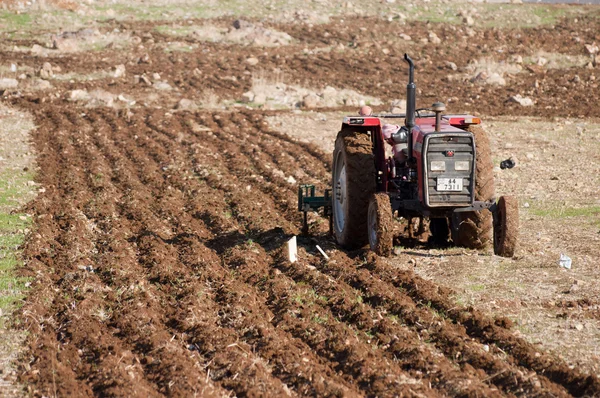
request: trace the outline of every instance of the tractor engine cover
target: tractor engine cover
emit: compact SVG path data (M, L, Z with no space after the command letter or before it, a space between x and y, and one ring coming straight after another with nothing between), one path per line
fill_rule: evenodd
M418 162L419 174L423 176L419 189L422 202L428 207L465 207L473 205L476 173L475 161L476 157L474 137L471 133L456 129L456 132L434 132L422 135L422 145L416 144L415 149L419 161L418 151L422 149L420 162Z

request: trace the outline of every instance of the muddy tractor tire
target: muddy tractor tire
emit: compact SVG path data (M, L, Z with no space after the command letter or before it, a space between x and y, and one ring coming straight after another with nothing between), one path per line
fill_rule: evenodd
M393 215L389 196L385 193L376 193L371 196L368 208L368 239L371 250L380 256L387 257L391 255L393 244Z
M369 200L376 190L376 173L374 157L371 139L368 134L350 129L342 129L337 136L333 153L332 182L332 230L337 243L346 248L351 249L361 247L368 243L368 233L367 229Z
M514 256L518 238L519 226L519 216L518 203L517 199L511 196L501 196L498 201L493 223L494 247L494 254L504 257L510 257Z
M488 209L479 211L465 212L455 213L452 218L452 237L454 244L472 249L480 249L485 247L492 241L493 219L492 213ZM493 170L493 165L490 146L488 138L482 127L478 125L471 125L467 130L474 135L476 146L476 178L474 190L474 197L475 201L492 201L495 195L495 188Z

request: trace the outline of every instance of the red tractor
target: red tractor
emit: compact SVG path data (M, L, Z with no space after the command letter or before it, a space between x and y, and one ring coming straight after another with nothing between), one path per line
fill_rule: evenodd
M393 246L393 218L429 220L431 239L439 242L451 240L456 245L477 249L484 247L493 239L494 252L499 256L513 257L518 235L518 202L514 197L502 196L496 201L493 174L493 166L488 138L480 125L480 119L469 115L443 115L445 105L437 102L429 109L416 109L416 86L414 82L414 63L406 53L404 58L409 65L409 82L407 86L407 113L401 114L348 116L344 118L341 129L336 138L332 168L332 189L326 191L323 197L315 197L314 186L302 185L299 190L299 210L304 211L304 231L307 232L306 213L324 207L326 216L330 216L330 228L337 243L346 248L362 247L368 243L373 251L382 256L390 256ZM404 118L404 126L381 125L383 119Z

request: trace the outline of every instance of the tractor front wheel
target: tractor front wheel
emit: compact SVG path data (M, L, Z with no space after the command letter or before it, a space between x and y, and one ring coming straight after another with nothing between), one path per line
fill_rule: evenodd
M499 198L494 216L493 228L494 242L494 250L495 254L504 257L513 257L517 243L519 228L519 216L518 203L517 199L511 196L503 196Z
M375 163L371 139L368 133L346 128L340 131L336 139L333 155L332 176L332 226L334 236L337 242L342 246L350 249L364 246L368 241L367 227L368 209L370 197L376 192L376 174Z
M371 196L368 209L368 237L371 250L380 256L387 257L391 254L393 246L393 215L389 196L385 193L377 193Z

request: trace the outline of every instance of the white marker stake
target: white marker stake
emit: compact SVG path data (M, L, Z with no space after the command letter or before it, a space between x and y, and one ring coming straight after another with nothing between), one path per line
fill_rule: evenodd
M328 256L322 249L319 245L316 245L316 247L324 257L327 260L329 260L329 257Z
M293 236L288 242L288 258L290 262L291 263L295 263L297 260L297 247L296 236Z

